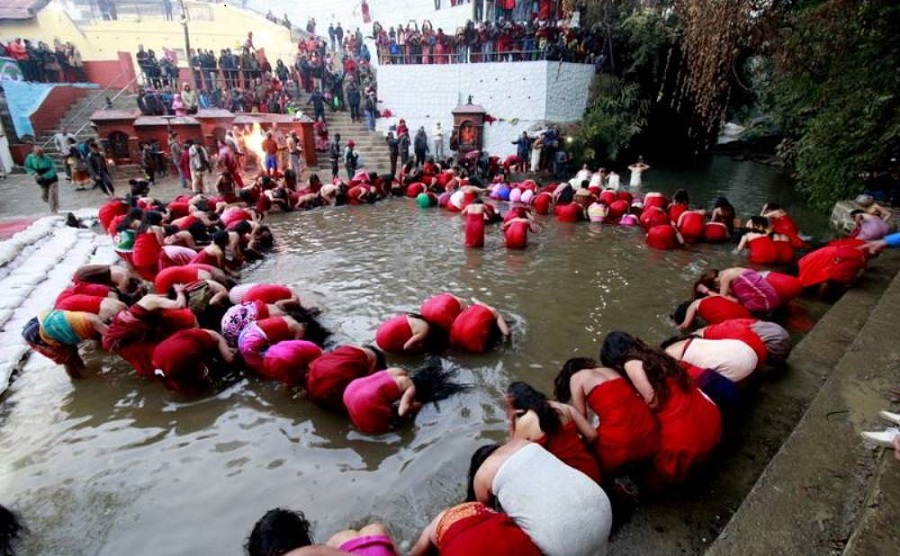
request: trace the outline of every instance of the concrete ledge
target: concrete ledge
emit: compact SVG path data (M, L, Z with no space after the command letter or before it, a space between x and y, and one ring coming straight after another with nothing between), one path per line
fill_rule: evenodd
M858 431L885 426L877 421L878 410L887 408L886 393L900 381L900 278L896 276L898 254L889 252L876 261L862 286L847 293L795 350L791 358L792 374L802 395L809 392L817 378L826 380L790 436L780 448L728 524L706 554L711 555L782 555L841 554L851 545L853 554L895 554L900 543L900 528L890 526L897 513L898 502L882 505L884 492L896 493L900 478L900 466L885 454L864 448ZM827 362L846 346L846 351L835 367ZM853 536L858 527L863 533Z

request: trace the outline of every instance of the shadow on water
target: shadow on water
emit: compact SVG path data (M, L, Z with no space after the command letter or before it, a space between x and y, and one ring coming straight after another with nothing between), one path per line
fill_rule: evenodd
M414 425L376 438L354 432L344 417L319 410L281 386L249 378L202 399L182 398L133 375L120 360L97 353L87 359L97 373L76 384L37 356L17 380L2 407L0 499L19 510L32 528L22 554L125 554L236 553L254 521L275 505L303 509L314 521L318 538L373 517L386 522L401 541L410 542L437 511L463 497L468 457L480 444L501 439L507 431L501 397L510 380L525 380L548 393L561 363L575 355L596 357L600 339L612 329L629 330L654 343L674 333L667 315L689 292L693 280L704 268L742 262L727 246L696 245L680 251L662 252L647 250L640 230L605 226L564 225L545 219L525 252L506 252L497 227L489 227L485 250L464 249L461 218L438 209L422 210L406 199L393 199L372 207L345 207L272 218L279 249L248 273L245 280L281 282L296 289L305 303L321 307L323 323L334 331L333 343L370 343L380 322L398 312L416 310L423 299L443 290L498 306L511 324L513 341L484 357L445 353L443 364L460 368L460 380L476 385L471 391L421 412ZM616 553L649 553L661 543L693 554L736 506L749 486L746 478L725 489L726 480L695 484L644 506L613 540ZM647 187L667 192L686 186L701 206L724 191L742 214L755 213L765 200L781 194L779 179L767 168L719 160L704 172L649 173ZM711 470L727 480L728 466L745 466L754 450L770 451L764 432L750 446L725 453L725 471ZM762 395L749 411L765 411L775 419L792 419L790 399ZM789 318L807 327L825 309L817 303L798 304ZM421 357L391 360L412 367L422 363ZM801 228L809 229L811 220L799 218Z

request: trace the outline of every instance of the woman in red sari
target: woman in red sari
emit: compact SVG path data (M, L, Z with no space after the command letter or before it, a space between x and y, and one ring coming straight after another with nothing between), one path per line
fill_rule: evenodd
M691 379L673 358L625 332L613 331L608 334L601 349L601 360L605 366L615 369L628 379L656 416L660 427L660 441L648 479L650 486L656 488L681 482L697 467L705 462L718 444L721 436L721 417L718 407L692 383Z
M506 397L510 439L522 439L538 443L564 463L586 475L599 484L601 480L600 468L596 459L586 446L595 444L598 435L582 414L569 405L548 400L545 395L523 382L512 382L507 390Z

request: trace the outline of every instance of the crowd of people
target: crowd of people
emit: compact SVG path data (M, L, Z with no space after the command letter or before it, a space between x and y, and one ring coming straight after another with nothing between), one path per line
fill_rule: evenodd
M88 78L85 72L83 58L78 48L70 42L64 43L55 39L52 47L43 41L34 41L27 39L17 38L6 43L0 41L0 56L9 57L15 60L21 71L24 81L31 82L57 83L62 82L87 82Z
M315 120L326 120L326 111L349 110L354 120L359 119L360 108L368 97L375 95L376 85L361 35L348 40L346 50L340 53L330 51L325 40L313 37L298 41L295 59L291 64L277 58L274 67L263 52L255 50L251 31L238 54L228 49L221 50L218 57L210 50L200 49L192 52L190 63L193 83L184 83L178 88L178 72L174 52L168 52L159 59L154 51L139 45L136 56L146 85L140 89L137 101L139 108L144 115L176 115L177 104L184 103L186 114L192 114L202 108L220 108L235 112L252 112L293 114L312 106Z
M618 480L626 476L651 493L684 482L707 463L761 378L761 368L784 366L791 350L790 334L778 323L790 301L806 291L851 287L878 251L900 245L900 234L890 234L890 210L861 197L853 234L813 250L783 207L768 202L759 214L742 221L726 198L717 198L710 211L692 206L688 192L681 189L669 199L657 192L642 193L643 176L651 167L641 159L630 166L629 188L604 169L582 168L570 181L542 186L530 179L513 184L502 165L488 184L463 167L427 157L421 165L409 160L397 176L350 172L323 185L315 173L302 185L293 170L267 169L245 186L242 170L219 160L215 193L180 196L165 205L149 195L149 183L134 180L129 197L109 200L99 211L100 226L112 236L125 265L81 267L53 307L30 321L22 333L32 348L62 365L73 378L85 373L78 345L91 338L130 363L138 374L179 392L197 393L247 372L303 389L312 403L344 414L361 433L381 434L410 420L423 405L457 395L471 388L433 362L415 370L388 365L384 355L438 355L448 350L484 354L509 336L509 328L498 309L444 291L424 300L418 312L388 316L375 332L375 345L328 345L329 331L291 289L279 284L237 283L243 265L263 256L274 240L265 220L267 213L344 204L369 204L390 196L414 198L421 208L437 206L461 215L465 247L483 248L486 226L499 223L508 249L527 249L527 234L540 231L539 215L554 215L559 222L643 226L651 248L675 248L683 242L735 242L737 252L748 250L752 266L705 270L670 317L679 333L655 347L626 331L612 330L599 346L597 358L573 357L559 367L552 398L523 382L510 383L505 399L510 434L506 443L483 446L471 458L466 500L436 515L413 546L411 554L604 554L618 500L629 498ZM299 513L278 509L266 514L250 535L249 554L280 554L313 544L307 520ZM385 525L374 524L337 534L315 553L396 554L398 550ZM795 262L797 250L810 251L797 261L798 274L783 272ZM234 157L227 138L217 159Z
M475 23L471 20L454 31L446 32L441 28L435 30L430 20L423 21L421 27L415 22L386 29L378 22L373 25L372 38L376 44L379 64L439 64L547 60L595 64L599 65L603 63L604 36L597 27L585 28L543 20L530 19L522 22L503 20Z

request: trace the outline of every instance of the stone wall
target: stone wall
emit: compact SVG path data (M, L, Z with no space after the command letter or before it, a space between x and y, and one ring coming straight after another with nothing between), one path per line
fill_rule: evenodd
M538 61L534 62L381 66L378 73L380 110L390 110L392 117L379 119L377 129L384 133L402 117L413 132L423 125L428 135L438 120L446 131L452 128L452 110L472 95L473 103L483 106L496 121L485 125L485 144L488 152L502 157L515 153L515 146L510 143L523 131L542 128L548 122L575 122L583 116L594 71L591 65Z

